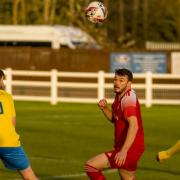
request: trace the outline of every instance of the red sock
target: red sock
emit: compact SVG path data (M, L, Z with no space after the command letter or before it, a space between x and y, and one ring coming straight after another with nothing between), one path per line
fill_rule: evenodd
M87 164L85 166L85 170L88 176L89 176L91 180L105 180L105 178L100 170L99 170L94 167Z

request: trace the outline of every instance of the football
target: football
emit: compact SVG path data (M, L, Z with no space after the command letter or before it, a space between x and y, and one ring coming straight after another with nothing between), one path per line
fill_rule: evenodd
M102 23L107 17L107 9L103 3L99 1L93 1L92 3L91 1L85 10L85 14L88 20L93 23Z

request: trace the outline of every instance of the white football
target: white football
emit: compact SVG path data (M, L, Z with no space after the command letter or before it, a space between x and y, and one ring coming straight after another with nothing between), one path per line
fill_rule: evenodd
M94 23L101 23L106 19L107 15L107 9L102 2L96 1L94 1L90 3L85 10L85 14L89 21L93 22Z

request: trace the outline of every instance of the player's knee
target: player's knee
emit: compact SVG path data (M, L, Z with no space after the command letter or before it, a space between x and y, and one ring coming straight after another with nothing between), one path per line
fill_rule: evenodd
M38 178L37 177L33 175L34 176L30 175L24 175L22 176L24 180L38 180Z
M19 171L19 172L23 178L25 180L38 180L37 176L35 174L31 168L30 166L24 170Z
M85 163L85 168L87 165L94 166L94 161L91 159L90 159Z
M136 178L134 177L124 176L126 177L121 176L121 180L136 180Z
M85 164L85 170L88 177L92 180L105 180L105 178L101 171L102 170L99 170L96 168L88 164Z
M93 172L97 172L98 170L93 166L87 163L86 163L84 167L84 169L86 173Z
M125 170L119 170L120 175L122 180L135 180L135 176L134 172L130 172Z

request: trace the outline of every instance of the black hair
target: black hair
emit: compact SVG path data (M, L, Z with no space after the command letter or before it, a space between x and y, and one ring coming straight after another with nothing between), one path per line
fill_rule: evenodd
M3 77L5 77L5 75L3 71L1 69L0 72L0 79Z
M133 80L133 75L131 71L127 69L123 68L121 69L116 69L115 72L116 75L125 76L125 75L128 76L128 80L132 82Z

